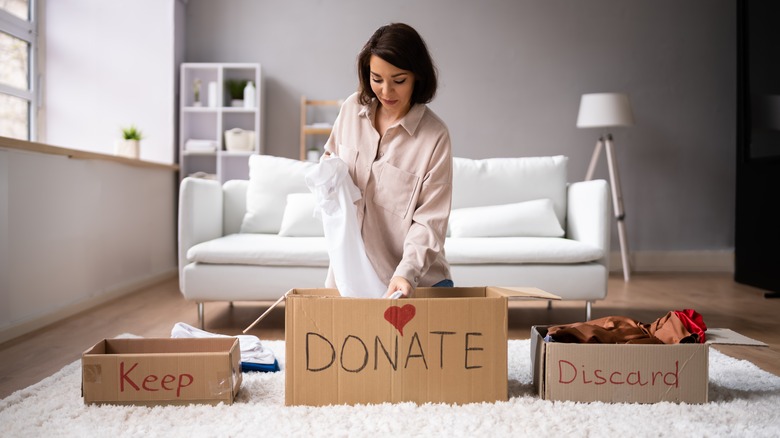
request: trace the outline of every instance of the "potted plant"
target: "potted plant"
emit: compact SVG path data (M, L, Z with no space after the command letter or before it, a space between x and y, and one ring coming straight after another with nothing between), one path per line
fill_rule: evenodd
M118 140L115 145L115 155L122 156L129 158L138 159L140 154L140 142L143 138L142 132L134 125L130 125L129 127L121 129L122 133L122 139Z
M245 88L249 80L233 79L228 79L224 81L227 93L230 98L230 106L235 107L242 107L243 105L244 88Z
M193 89L194 99L193 106L200 107L201 105L200 95L201 87L201 83L200 79L195 79L193 85Z

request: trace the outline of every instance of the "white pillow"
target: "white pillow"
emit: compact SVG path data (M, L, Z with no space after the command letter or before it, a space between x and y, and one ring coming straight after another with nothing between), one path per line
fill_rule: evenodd
M478 160L453 157L453 188L452 209L510 204L546 198L552 199L553 206L560 223L565 223L567 194L567 166L568 158L564 156L550 156L546 157L492 158Z
M240 229L240 233L268 233L277 234L280 230L288 193L309 193L304 178L305 173L314 163L267 155L251 155L249 159L249 185L247 191L246 211Z
M510 204L455 209L451 211L449 222L450 236L455 237L562 237L564 233L553 209L553 203L549 198Z
M298 237L305 236L309 237L320 236L324 236L323 225L321 219L314 217L314 211L316 204L316 196L312 193L294 193L288 195L279 233L280 236Z

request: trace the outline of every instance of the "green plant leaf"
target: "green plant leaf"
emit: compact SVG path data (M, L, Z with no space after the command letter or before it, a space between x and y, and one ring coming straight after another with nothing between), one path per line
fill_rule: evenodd
M225 86L228 92L232 99L243 99L243 92L249 80L235 79L226 79L225 82Z
M142 140L143 136L142 132L135 127L135 125L131 125L126 128L122 128L123 138L126 140Z

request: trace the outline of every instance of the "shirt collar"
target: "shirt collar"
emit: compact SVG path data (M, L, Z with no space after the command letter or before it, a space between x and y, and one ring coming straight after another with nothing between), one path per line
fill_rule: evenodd
M427 106L423 104L414 104L406 115L401 120L399 123L412 137L414 135L427 108ZM363 106L359 112L359 116L363 116L368 118L373 121L376 110L379 102L374 97L369 104Z

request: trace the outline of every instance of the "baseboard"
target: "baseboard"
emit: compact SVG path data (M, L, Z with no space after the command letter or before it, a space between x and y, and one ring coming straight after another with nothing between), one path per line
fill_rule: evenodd
M701 251L639 251L630 253L630 262L633 272L713 272L734 273L734 250L703 250ZM610 254L610 272L622 272L622 263L620 251L615 251Z
M24 335L74 315L125 295L129 294L169 279L178 275L177 267L162 273L154 275L108 291L98 296L90 297L86 299L58 309L46 314L13 324L0 330L0 344Z

